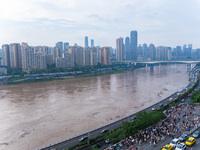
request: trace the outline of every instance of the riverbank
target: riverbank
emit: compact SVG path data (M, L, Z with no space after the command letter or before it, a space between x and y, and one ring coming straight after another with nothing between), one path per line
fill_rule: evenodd
M20 84L28 83L41 82L51 81L58 80L63 80L72 79L86 77L99 76L108 74L112 74L121 73L127 71L127 69L121 68L120 68L116 70L106 71L91 73L78 73L74 75L70 75L58 77L39 78L37 77L34 79L29 78L17 80L9 81L8 80L7 85Z

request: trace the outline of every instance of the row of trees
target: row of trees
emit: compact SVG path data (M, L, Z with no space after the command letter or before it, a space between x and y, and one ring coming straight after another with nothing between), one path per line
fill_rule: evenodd
M47 65L47 69L33 69L29 72L30 74L34 74L51 73L65 72L72 71L78 71L87 72L96 71L97 69L108 68L112 68L112 70L116 70L116 68L124 68L127 66L124 64L120 64L114 63L110 65L105 65L99 64L95 66L78 66L71 68L57 68L55 64L51 65ZM8 75L19 75L23 76L28 73L25 73L27 72L25 72L20 68L8 68Z

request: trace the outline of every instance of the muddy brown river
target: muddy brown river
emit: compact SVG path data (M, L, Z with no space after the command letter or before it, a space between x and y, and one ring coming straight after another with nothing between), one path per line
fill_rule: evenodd
M97 127L101 126L119 118L135 112L152 104L187 86L188 82L187 64L173 64L171 65L167 65L155 66L153 72L148 68L144 68L132 71L116 74L105 75L94 77L87 77L83 78L34 83L16 85L0 86L0 150L24 150L28 149L28 145L31 150L36 149L42 146L48 145L87 131Z

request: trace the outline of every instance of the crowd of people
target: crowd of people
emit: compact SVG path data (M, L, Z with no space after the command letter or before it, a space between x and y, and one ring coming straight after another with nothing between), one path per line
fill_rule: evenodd
M196 105L191 105L182 103L177 106L173 107L169 109L164 112L166 114L167 118L152 126L140 131L137 133L123 140L118 143L107 148L106 150L119 150L117 149L124 150L143 150L142 145L142 143L148 143L150 147L151 146L156 147L159 142L163 142L167 137L174 139L174 138L179 136L183 133L185 134L189 134L190 130L198 126L200 118L198 114L198 113L193 112L194 109L196 109Z

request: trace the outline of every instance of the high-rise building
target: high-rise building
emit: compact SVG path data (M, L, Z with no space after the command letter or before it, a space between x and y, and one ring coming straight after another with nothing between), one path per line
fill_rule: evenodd
M188 44L188 48L192 50L192 44Z
M60 57L58 57L57 59L56 57L55 63L57 68L65 68L65 63L64 58Z
M67 46L69 46L69 44L70 43L66 42L64 44L64 54L67 50Z
M176 59L180 60L181 59L182 51L181 53L182 49L181 51L181 46L176 46L176 52L175 50L176 54L175 52L176 58Z
M138 56L142 57L143 55L143 48L140 43L137 49L138 53Z
M66 52L64 55L64 59L65 63L64 61L66 67L74 67L74 64L72 54L70 52Z
M100 49L101 47L100 46L96 46L97 50L97 62L100 62Z
M22 68L21 57L21 48L19 43L13 43L9 45L10 55L10 67L13 68Z
M60 47L62 51L63 54L64 51L63 46L63 42L59 41L61 42L57 42L56 45L56 47Z
M116 60L119 61L124 61L125 59L125 53L123 39L121 36L120 38L116 39Z
M85 47L85 66L91 66L92 62L92 51L91 47L87 47L86 49Z
M21 46L21 50L22 64L22 68L24 71L28 71L30 68L31 70L30 65L30 60L31 62L30 58L31 60L30 56L31 58L30 53L30 48L28 44L26 43L22 43Z
M85 36L85 48L89 47L88 46L88 38L89 37Z
M97 47L94 47L93 45L92 50L92 64L90 65L95 66L97 65Z
M9 45L8 44L4 44L3 46L2 44L2 65L5 66L10 67L10 56Z
M149 58L152 60L156 60L156 49L154 45L154 44L151 43L149 46Z
M137 31L131 31L130 36L131 50L131 60L136 61L137 61L138 54L137 53Z
M54 49L54 60L56 60L56 58L61 57L62 57L62 51L61 47L57 46L59 47L55 46Z
M84 48L80 46L79 46L77 47L76 48L76 65L79 66L84 66Z
M46 62L46 58L45 53L40 52L32 54L31 58L32 56L32 62L31 65L32 63L31 69L46 69L47 67Z
M91 47L95 46L94 45L94 39L91 39Z
M156 47L156 60L168 60L168 49L169 51L168 47L160 46L158 47Z
M130 39L131 38L127 37L125 39L125 48L126 56L126 60L131 60L131 56L130 45Z
M47 54L45 55L46 59L46 65L50 65L54 64L53 54Z
M148 58L148 47L146 43L144 43L142 48L143 50L143 56L146 58Z
M46 50L48 50L48 47L40 47L42 46L32 47L30 46L26 43L22 43L21 46L22 65L22 69L25 71L30 71L32 69L45 69L47 68L47 64L52 64L53 59L53 55L51 54L47 54ZM43 49L40 49L41 48Z
M100 50L100 63L106 65L110 65L110 51L109 47L102 47Z

